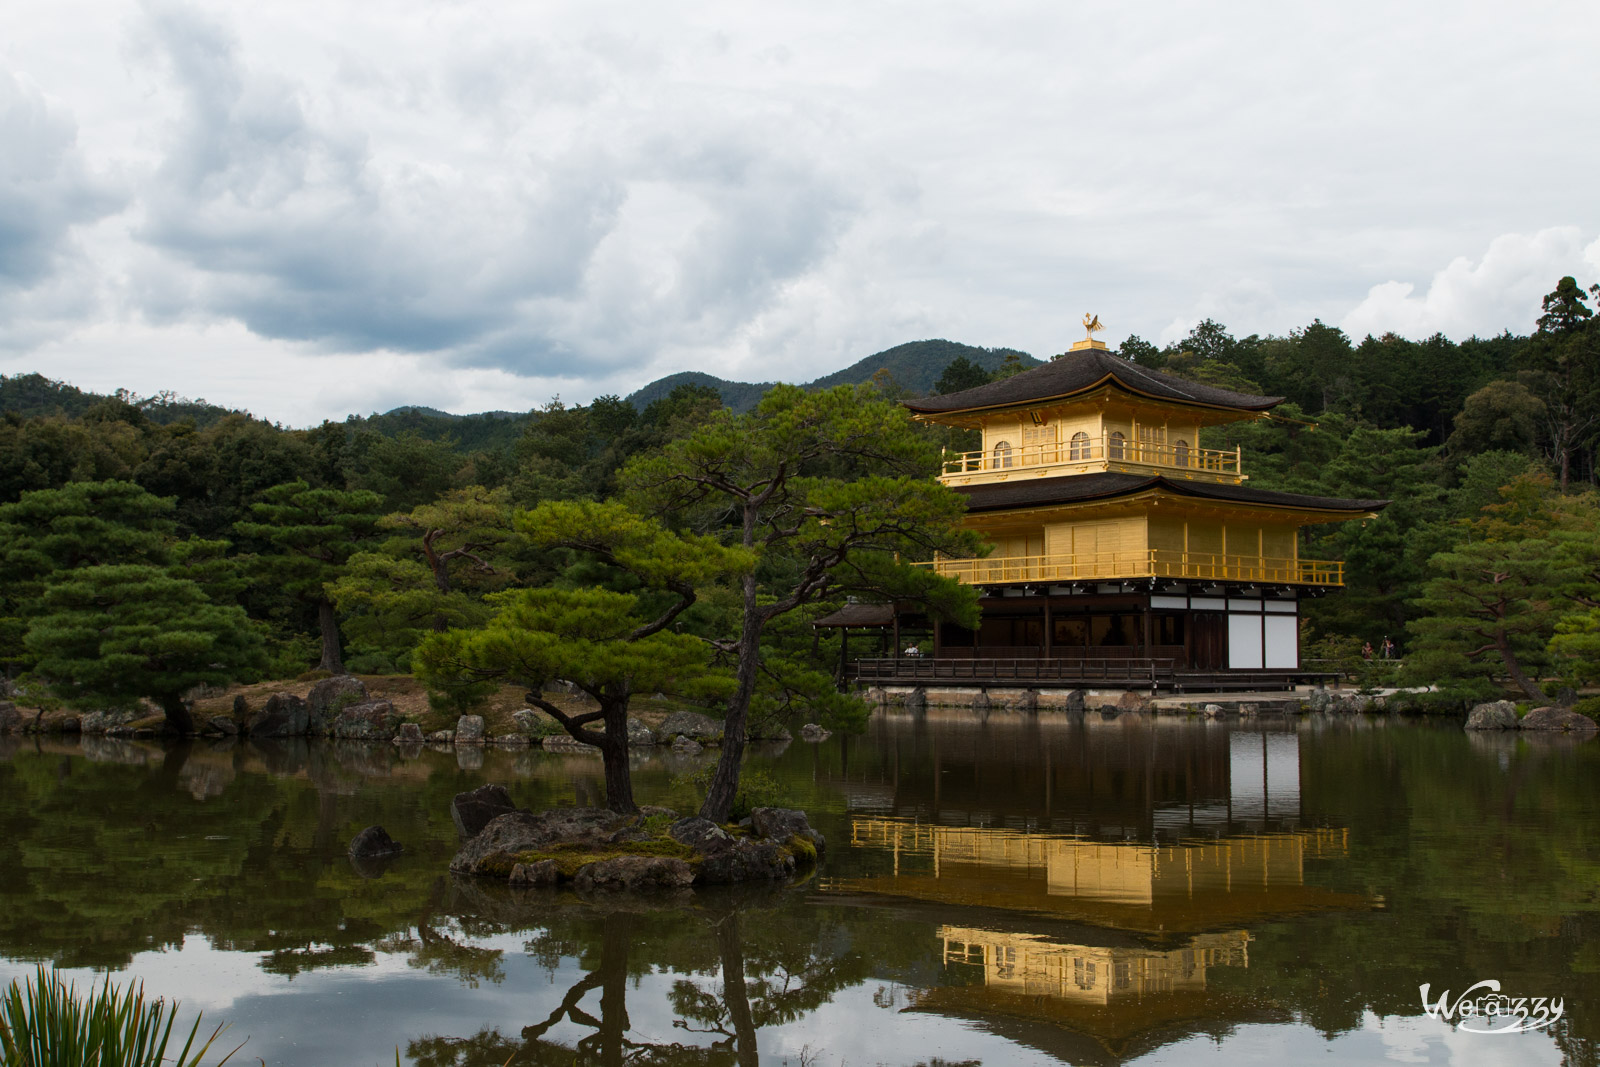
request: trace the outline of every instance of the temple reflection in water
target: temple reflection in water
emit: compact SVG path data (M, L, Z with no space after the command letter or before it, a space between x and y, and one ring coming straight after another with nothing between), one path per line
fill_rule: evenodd
M890 863L885 872L824 880L826 891L882 893L940 904L1007 909L1151 935L1186 933L1291 914L1360 905L1361 899L1303 884L1307 859L1343 857L1347 849L1346 831L1327 829L1236 836L1181 843L1108 842L999 828L933 826L902 820L859 816L851 821L851 848L875 852Z
M1062 731L1018 721L974 723L972 747L948 747L949 730L922 732L914 722L891 728L893 759L932 762L933 775L897 776L898 767L859 769L852 783L860 796L878 778L878 802L848 820L854 870L824 880L822 892L866 899L894 898L935 918L946 980L909 996L910 1009L967 1019L1075 1061L1118 1062L1211 1024L1265 1017L1252 998L1213 987L1219 969L1247 970L1253 926L1306 914L1381 906L1381 900L1324 889L1307 878L1308 869L1348 858L1348 830L1303 824L1298 733L1291 730L1246 730L1093 720ZM1024 821L1012 816L1031 800L1046 804L1047 817ZM1242 976L1224 987L1249 988Z
M924 714L880 712L871 721L872 744L857 757L847 751L843 771L818 769L846 794L852 811L918 819L923 822L1042 829L1107 838L1151 839L1219 835L1232 832L1293 829L1302 823L1299 736L1292 726L1280 723L1249 731L1169 718L1134 716L974 715L970 712L930 709Z
M1208 969L1221 966L1247 967L1250 935L1242 930L1196 935L1182 948L1164 949L1058 944L1038 935L951 926L940 927L945 966L981 966L985 985L995 991L1024 996L1048 996L1092 1005L1107 1005L1116 997L1205 990Z

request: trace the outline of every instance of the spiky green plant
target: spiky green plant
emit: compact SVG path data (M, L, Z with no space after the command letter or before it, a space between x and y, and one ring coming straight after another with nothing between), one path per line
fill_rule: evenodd
M168 1062L166 1055L179 1005L159 997L147 1002L142 981L119 990L108 977L103 984L82 995L55 972L40 965L34 978L20 985L14 980L0 999L0 1067L51 1067L60 1063L90 1067L158 1067L169 1062L175 1067L196 1067L227 1027L221 1024L196 1048L201 1019L197 1017L178 1056ZM217 1063L218 1067L230 1060L237 1047Z

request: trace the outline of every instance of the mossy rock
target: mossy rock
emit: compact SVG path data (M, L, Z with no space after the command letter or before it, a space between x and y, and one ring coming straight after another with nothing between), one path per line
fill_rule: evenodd
M552 885L578 881L581 873L598 864L606 868L585 876L577 888L641 890L681 889L691 882L695 885L780 882L817 865L822 836L809 829L803 813L779 809L760 809L753 826L734 825L718 828L702 819L681 820L702 823L709 831L696 837L672 836L676 814L659 811L639 816L624 816L596 809L558 809L540 814L517 810L494 819L464 845L450 866L454 872L515 881L519 885Z

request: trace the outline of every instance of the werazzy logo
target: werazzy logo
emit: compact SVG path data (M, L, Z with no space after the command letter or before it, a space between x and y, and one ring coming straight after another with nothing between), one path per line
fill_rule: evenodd
M1505 1034L1538 1030L1548 1027L1562 1017L1565 1005L1562 999L1542 997L1512 997L1500 994L1501 982L1492 979L1477 982L1451 1003L1449 990L1441 993L1436 1002L1430 1004L1430 985L1426 982L1419 987L1424 1012L1429 1016L1454 1024L1458 1031L1481 1034Z

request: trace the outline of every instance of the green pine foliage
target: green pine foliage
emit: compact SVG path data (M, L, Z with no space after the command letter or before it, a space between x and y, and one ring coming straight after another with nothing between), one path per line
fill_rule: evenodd
M361 546L376 537L383 501L377 494L366 490L318 489L301 480L268 488L251 508L254 520L234 524L239 536L265 544L265 550L253 561L259 580L315 609L323 653L317 667L336 673L343 673L342 643L335 608L328 589Z
M23 643L34 659L33 672L48 681L55 693L77 706L122 705L147 697L162 707L171 726L182 732L192 732L193 725L181 695L199 685L225 685L264 666L260 637L241 607L214 604L198 584L146 564L86 566L57 577L47 588L41 610L31 621Z
M163 566L171 560L172 501L154 496L131 482L71 482L59 488L30 491L13 503L0 505L0 666L9 672L25 671L35 660L23 641L32 620L39 615L49 586L83 567L116 564Z

